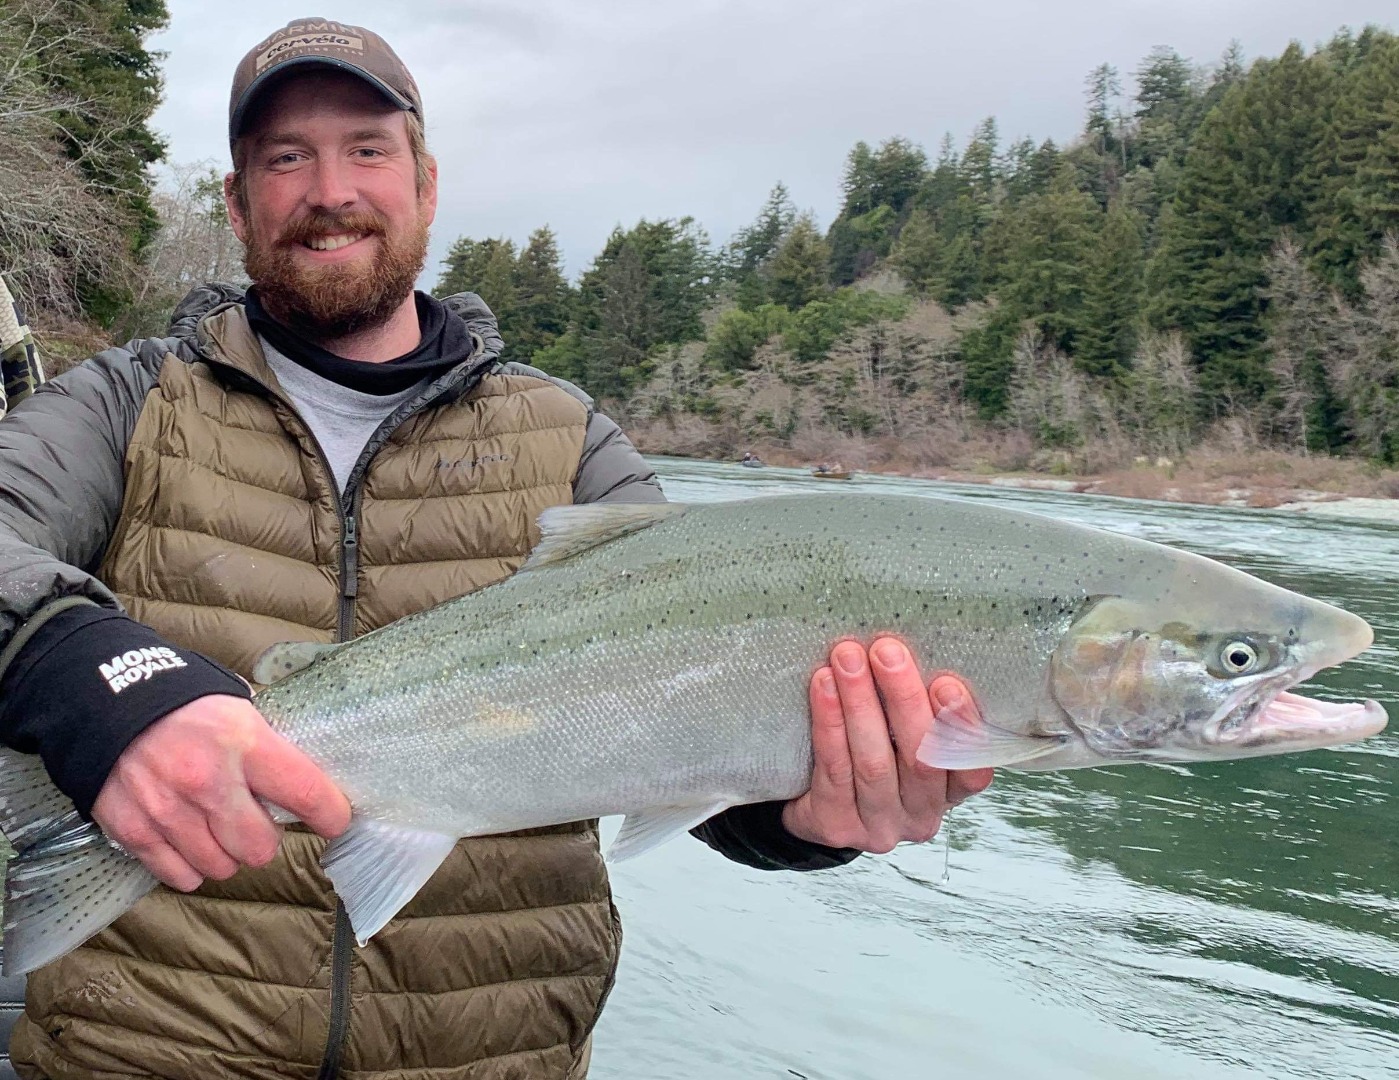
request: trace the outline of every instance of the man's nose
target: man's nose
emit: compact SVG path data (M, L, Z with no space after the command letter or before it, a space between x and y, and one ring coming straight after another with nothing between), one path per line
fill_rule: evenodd
M349 164L336 158L319 158L314 164L312 182L307 192L307 202L316 208L333 211L345 209L357 201L357 192L351 180Z

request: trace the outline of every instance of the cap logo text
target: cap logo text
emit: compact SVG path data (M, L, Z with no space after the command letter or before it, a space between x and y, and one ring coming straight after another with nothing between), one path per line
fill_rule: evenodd
M364 54L364 38L331 32L324 33L309 33L283 39L272 45L257 56L255 67L258 71L294 52L304 49L312 49L321 50L331 48Z

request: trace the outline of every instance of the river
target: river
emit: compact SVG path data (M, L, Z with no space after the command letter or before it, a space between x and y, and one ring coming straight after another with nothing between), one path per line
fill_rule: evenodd
M1357 747L1214 765L1121 767L1046 774L999 773L992 789L952 812L939 839L816 874L764 873L731 864L688 837L614 868L614 888L627 932L618 983L598 1029L592 1075L599 1080L903 1080L1127 1080L1241 1080L1245 1078L1399 1079L1399 735L1390 731ZM1374 626L1377 644L1361 658L1308 684L1315 697L1379 699L1399 727L1399 529L1283 514L871 477L842 482L838 490L964 497L1038 511L1194 550L1356 612ZM833 487L793 470L743 467L653 458L673 501L711 501Z

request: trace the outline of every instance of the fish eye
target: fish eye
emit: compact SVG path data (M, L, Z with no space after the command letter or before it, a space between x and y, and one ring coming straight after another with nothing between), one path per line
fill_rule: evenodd
M1246 674L1254 670L1259 666L1260 658L1258 651L1251 643L1241 640L1236 640L1226 643L1221 651L1221 664L1224 670L1235 675Z

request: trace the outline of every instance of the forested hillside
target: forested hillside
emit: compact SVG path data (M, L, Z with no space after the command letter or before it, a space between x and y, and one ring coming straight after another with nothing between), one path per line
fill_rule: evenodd
M150 165L164 157L164 143L147 125L161 94L160 57L145 48L145 39L168 21L163 0L5 0L0 3L0 184L0 270L32 313L47 322L78 318L109 325L133 303L143 257L162 224L151 195Z
M553 234L540 228L518 252L509 239L457 240L436 291L476 288L499 312L512 355L577 380L660 442L701 451L750 439L789 441L826 431L926 444L928 454L943 453L947 440L1013 433L1033 446L1089 454L1177 454L1221 424L1252 444L1399 460L1399 250L1386 234L1399 228L1399 37L1371 28L1245 66L1236 48L1212 65L1198 65L1169 48L1157 48L1126 76L1106 65L1088 75L1084 129L1068 146L1027 138L1007 142L991 117L960 144L949 135L932 155L903 137L853 147L844 165L841 211L828 228L797 209L780 183L750 225L717 249L689 217L618 228L575 286L565 280Z

